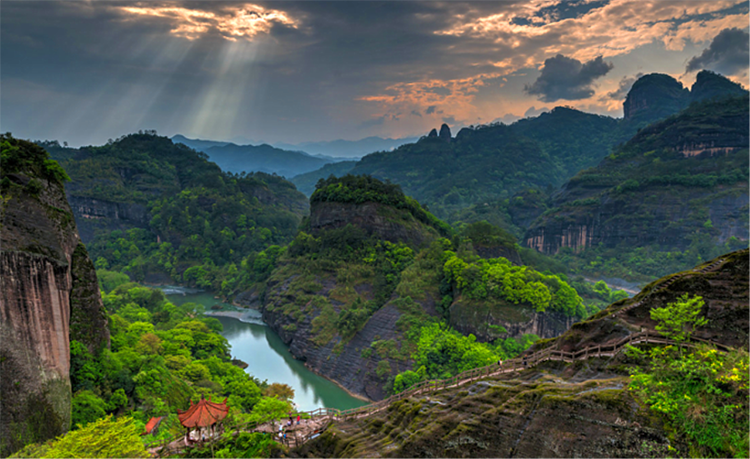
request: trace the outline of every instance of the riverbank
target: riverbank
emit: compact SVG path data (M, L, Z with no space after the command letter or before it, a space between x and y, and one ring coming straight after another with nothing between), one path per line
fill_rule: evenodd
M204 315L208 316L232 318L247 323L258 323L259 311L252 309L251 310L241 311L213 311L204 313ZM337 381L326 376L317 371L306 363L296 359L290 354L290 358L291 358L300 363L308 370L332 383L352 397L367 403L372 403L372 400L360 394L354 393L342 385ZM276 333L271 330L269 327L269 332ZM288 346L286 348L287 352L289 352ZM265 323L262 324L266 327Z
M287 383L295 392L294 400L303 411L324 407L338 408L342 410L358 407L370 402L350 392L337 383L317 373L298 360L289 352L289 348L274 331L263 322L261 313L258 309L240 308L216 298L212 292L175 286L160 286L174 304L194 303L203 306L205 316L221 321L223 328L222 334L230 344L232 357L249 364L245 371L260 381Z

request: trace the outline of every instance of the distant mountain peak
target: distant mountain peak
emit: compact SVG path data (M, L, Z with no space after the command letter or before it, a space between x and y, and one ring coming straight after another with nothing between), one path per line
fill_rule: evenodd
M717 97L736 95L741 95L748 92L741 85L732 81L720 74L707 70L702 70L697 74L695 82L691 88L691 99L695 101Z
M624 103L624 119L629 120L638 118L650 121L663 118L679 111L688 105L690 92L681 83L669 75L656 73L652 73L641 77L635 82L630 90Z
M703 69L697 75L696 80L691 89L684 88L682 84L670 75L655 73L644 75L633 84L624 103L624 119L651 122L662 119L679 112L693 102L718 97L736 96L748 93L742 86L717 73Z
M452 137L450 129L448 125L446 124L442 124L440 131L438 136L442 139L445 140L450 141Z

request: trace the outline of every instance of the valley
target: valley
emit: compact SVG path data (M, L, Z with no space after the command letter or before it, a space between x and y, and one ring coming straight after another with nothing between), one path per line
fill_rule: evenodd
M52 0L47 11L30 5L2 4L3 132L0 136L0 456L7 457L746 457L750 456L750 252L750 101L747 88L747 5L710 2L406 2L152 3L63 4ZM50 57L72 49L65 66Z

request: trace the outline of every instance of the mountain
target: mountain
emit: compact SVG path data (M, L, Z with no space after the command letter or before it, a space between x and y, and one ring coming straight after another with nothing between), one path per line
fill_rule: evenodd
M380 179L400 184L405 192L428 206L440 217L449 218L451 214L470 205L510 197L518 191L529 188L557 187L576 172L576 164L595 164L609 152L609 148L619 139L611 133L617 123L615 119L585 113L567 108L559 107L533 120L520 121L510 126L499 124L462 129L449 141L443 128L443 136L427 136L416 143L402 146L391 152L374 153L363 158L352 170L352 174L369 174Z
M401 373L417 371L420 352L425 352L419 336L431 334L441 321L453 327L449 339L473 342L484 359L498 359L498 352L517 352L537 336L554 337L587 313L577 292L557 276L543 274L527 266L518 266L521 260L513 237L488 225L471 225L458 235L395 186L370 177L348 176L320 181L310 200L311 212L294 240L281 255L259 254L258 261L276 257L274 266L253 290L237 297L237 303L261 309L264 320L290 348L291 353L315 371L333 379L351 391L378 401L386 396ZM504 343L497 351L487 343L498 339ZM439 366L429 371L439 374L453 369ZM505 290L491 287L499 282L509 283ZM471 365L469 360L455 364Z
M636 81L630 90L624 103L624 124L640 127L678 113L691 103L717 97L740 96L748 92L739 85L719 74L706 70L701 70L696 76L696 80L690 90L684 87L681 83L669 75L653 73L643 76Z
M329 429L294 451L296 457L632 457L676 456L727 457L746 452L748 400L745 375L728 383L733 371L746 369L748 338L748 251L735 252L652 283L634 298L617 302L590 319L579 323L555 339L538 341L525 355L546 349L556 353L581 351L578 362L544 361L519 371L487 376L479 374L465 384L424 390L393 402L368 415L337 422ZM686 295L700 295L705 303L698 313L710 319L707 325L698 328L693 336L713 343L710 347L693 341L678 354L673 346L650 344L638 350L597 356L597 345L601 351L647 330L651 338L661 337L650 312L678 301ZM668 357L673 370L656 370L659 351ZM639 390L648 384L652 376L658 389L650 397ZM712 418L719 412L732 413L718 421Z
M250 145L242 145L228 144L223 146L214 146L203 150L210 160L214 162L224 170L235 173L256 171L280 175L288 178L317 169L335 160L314 157L302 152L282 150L266 144L256 146Z
M734 244L746 243L748 234L748 97L746 93L741 97L714 99L692 104L681 113L644 128L627 143L617 149L597 166L580 172L566 183L552 198L549 209L530 226L524 238L525 244L547 254L554 254L567 247L576 253L589 248L616 248L624 254L638 247L649 247L651 251L684 251L692 247L704 259L728 241Z
M721 75L707 70L702 70L696 76L696 80L691 88L690 96L692 101L700 101L717 97L740 96L747 94L748 91L738 84L733 82Z
M249 172L261 172L291 177L320 168L326 164L340 160L332 157L315 157L300 151L288 151L273 147L267 144L255 145L237 145L233 143L209 141L197 139L190 139L177 135L171 138L174 143L181 143L204 153L223 170L234 173Z
M274 146L289 150L301 150L314 155L322 155L343 158L357 158L378 151L388 151L405 144L416 142L418 137L409 137L394 139L373 136L354 141L341 140L314 142L305 142L298 144L278 143L274 143Z
M215 141L198 139L190 139L184 136L178 134L171 138L172 142L176 144L180 143L185 145L198 151L204 151L209 148L217 146L221 147L222 146L228 145L232 142Z
M0 375L0 414L0 455L5 457L29 443L46 441L67 432L71 423L70 340L82 342L95 355L109 346L109 330L94 268L80 237L63 187L69 176L40 146L5 135L0 136L0 147L2 158L0 217L0 269L3 273L0 279Z
M111 269L127 271L135 281L149 279L154 282L183 282L204 287L212 286L224 293L230 292L243 276L234 274L245 256L273 244L284 244L294 236L301 217L307 210L307 199L282 177L259 173L234 175L223 171L204 154L154 134L132 134L108 145L75 149L61 148L53 143L44 144L53 157L61 158L61 163L72 179L67 186L68 199L82 236L94 258L102 257Z

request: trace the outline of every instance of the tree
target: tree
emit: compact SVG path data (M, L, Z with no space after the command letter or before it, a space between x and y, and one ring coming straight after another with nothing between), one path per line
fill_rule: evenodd
M664 336L675 341L681 342L688 340L696 328L706 325L709 321L704 317L699 317L702 309L705 303L701 296L696 296L690 298L688 293L684 293L676 302L668 303L666 307L660 308L652 309L650 313L652 319L658 322L656 329Z
M261 424L271 421L273 422L286 416L291 410L291 405L289 402L272 397L263 397L254 407L250 417L251 420Z
M263 395L267 397L275 397L281 400L288 401L292 400L294 398L295 392L293 388L286 384L278 383L272 383L263 391Z
M89 424L81 429L70 432L66 435L58 438L45 453L43 457L55 458L70 457L105 458L117 457L122 458L148 457L149 455L139 437L138 428L131 417L122 417L114 420L111 415Z

